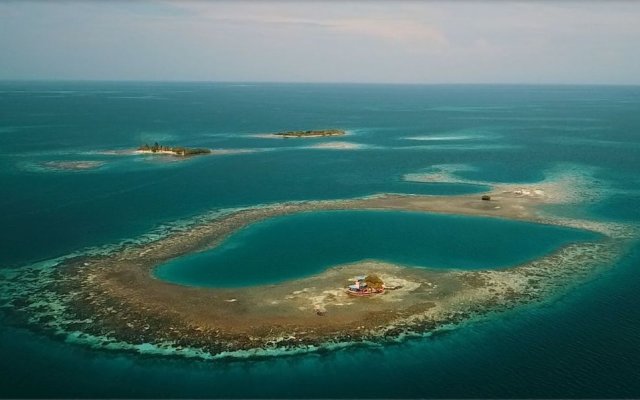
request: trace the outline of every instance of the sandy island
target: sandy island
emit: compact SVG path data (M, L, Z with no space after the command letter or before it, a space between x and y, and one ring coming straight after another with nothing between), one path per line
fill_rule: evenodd
M64 260L56 268L28 269L5 278L10 288L5 306L17 312L26 321L54 334L99 348L209 358L258 355L305 351L357 342L396 340L412 335L422 335L487 314L545 298L601 267L612 264L623 252L631 234L625 226L591 221L551 217L541 212L541 206L553 202L554 197L537 188L520 185L516 190L498 190L488 193L490 201L481 200L481 196L440 196L386 195L346 200L293 202L229 211L147 243L123 245L120 249L103 255L81 256ZM370 260L333 267L317 275L273 285L228 289L186 287L159 280L152 276L152 268L170 259L216 246L231 233L249 224L272 217L302 212L345 209L405 210L505 218L588 229L603 234L597 241L573 243L539 259L507 269L474 271L413 268ZM370 273L379 275L390 290L370 298L353 298L344 292L352 276Z
M307 130L289 131L270 133L255 134L253 137L264 138L314 138L326 137L341 136L346 134L346 131L339 129L325 129L323 130Z
M186 157L200 155L210 154L212 153L211 149L205 148L191 148L179 146L171 146L161 145L156 142L151 146L147 144L141 146L134 152L137 154L167 155Z

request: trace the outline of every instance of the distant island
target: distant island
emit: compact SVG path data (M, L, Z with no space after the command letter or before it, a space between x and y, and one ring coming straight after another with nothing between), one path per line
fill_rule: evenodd
M136 151L138 153L161 154L173 155L178 156L189 156L207 154L211 154L212 152L210 149L204 148L171 147L160 145L156 141L153 146L149 146L147 143L139 147Z
M272 134L286 138L304 138L315 137L338 136L347 134L344 130L335 129L329 129L325 130L290 131L274 133Z

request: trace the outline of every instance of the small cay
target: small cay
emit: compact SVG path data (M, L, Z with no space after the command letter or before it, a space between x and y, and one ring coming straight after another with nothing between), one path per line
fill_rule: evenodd
M344 130L336 129L327 129L325 130L307 130L289 131L273 133L273 135L280 136L284 138L305 138L316 137L339 136L347 134Z
M205 148L172 147L161 145L156 141L152 146L145 144L139 147L136 151L136 153L149 154L159 154L179 156L190 156L199 155L210 154L212 153L211 149Z

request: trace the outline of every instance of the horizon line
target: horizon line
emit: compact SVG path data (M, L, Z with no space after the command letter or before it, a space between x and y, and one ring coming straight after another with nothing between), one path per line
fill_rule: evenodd
M400 86L514 86L640 86L640 83L616 83L596 82L592 83L562 82L381 82L359 81L260 81L224 80L197 80L177 79L173 80L155 79L80 79L63 78L61 79L56 78L0 78L0 83L110 83L189 83L212 84L249 84L253 85L266 84L288 84L339 85L361 85Z

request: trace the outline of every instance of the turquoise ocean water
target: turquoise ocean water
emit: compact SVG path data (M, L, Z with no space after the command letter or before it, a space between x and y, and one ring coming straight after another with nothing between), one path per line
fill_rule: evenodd
M561 170L588 176L599 195L582 205L557 207L557 212L606 221L640 223L640 87L591 86L422 86L176 83L48 83L0 82L0 268L17 268L91 247L118 243L213 210L291 200L348 198L379 193L454 194L481 192L485 186L469 183L421 183L404 181L403 175L438 169L454 172L458 178L484 182L535 182ZM382 347L354 347L337 351L267 359L206 362L97 351L49 338L12 322L11 316L0 313L0 397L605 397L640 397L640 246L636 246L620 262L561 296L430 337ZM581 232L484 219L387 213L347 212L286 217L244 229L231 238L222 254L200 254L263 271L258 280L275 281L318 271L332 262L372 256L420 264L423 259L442 267L482 268L530 259L570 240L581 239ZM255 258L273 244L304 225L311 237L321 237L338 225L359 239L353 247L340 247L341 239L325 235L324 246L312 248L318 253L300 252L283 265L265 270ZM157 140L163 144L252 151L167 162L154 157L111 154ZM332 128L347 129L349 136L308 140L256 138L267 131ZM47 161L101 161L102 167L88 171L63 171L46 168ZM402 231L417 248L424 238L440 244L410 253L398 243L383 247ZM200 273L205 286L208 272L196 259L181 278L194 283ZM445 227L462 238L458 244L433 236L430 227ZM243 285L242 275L217 271L209 278ZM340 150L316 148L315 143L344 141L356 147ZM531 240L507 240L521 229ZM498 250L491 236L504 237ZM473 235L490 230L494 235Z
M514 221L485 218L393 211L327 211L289 215L271 219L251 225L235 233L214 249L177 258L159 266L155 275L160 279L192 286L249 286L259 284L272 284L321 272L328 267L368 259L399 263L403 265L415 267L473 269L504 267L532 260L571 242L597 239L598 235L573 229ZM491 240L478 240L478 237L487 237Z

